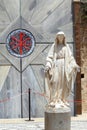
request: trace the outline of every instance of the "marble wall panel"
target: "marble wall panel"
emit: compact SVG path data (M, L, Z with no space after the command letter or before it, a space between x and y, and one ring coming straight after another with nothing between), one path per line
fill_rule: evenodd
M2 32L6 30L6 28L10 25L11 27L12 22L19 16L20 12L20 0L0 0L0 34L2 34Z
M34 36L36 41L36 45L34 51L31 55L27 57L22 59L23 75L23 117L28 117L28 88L31 88L31 113L32 117L42 117L44 114L44 107L47 101L48 100L41 95L45 91L44 76L44 72L45 60L50 47L54 41L56 33L60 30L64 31L66 36L66 42L72 43L72 44L69 44L72 51L73 53L73 31L72 12L72 0L19 0L0 0L0 43L6 43L6 39L8 34L13 30L19 28L27 29L28 31L32 32ZM16 118L21 117L21 106L20 101L21 103L20 88L20 73L18 72L20 69L20 59L16 59L18 58L12 56L8 53L6 49L5 44L0 45L0 65L2 66L8 64L8 65L12 65L3 85L3 86L0 92L0 118ZM74 106L75 105L71 104L72 112L72 116L74 112L74 109L73 111ZM70 100L73 100L73 96L71 94Z
M44 42L48 41L49 42L53 42L54 38L55 38L55 34L60 30L64 31L66 35L67 40L68 42L72 42L73 40L73 30L72 13L72 0L59 0L61 1L55 0L56 1L50 0L4 0L2 1L4 2L0 1L0 21L1 35L2 37L3 33L5 34L3 38L3 39L7 39L6 38L5 36L7 31L7 34L14 29L19 28L26 28L30 31L35 34L35 31L38 36L36 37L36 41L39 42ZM18 17L20 19L18 24L17 22L15 26L15 19L16 21ZM5 42L6 41L0 40L1 42Z
M20 79L19 81L20 77L20 76L18 72L16 71L14 67L11 67L8 75L3 86L3 87L0 92L0 111L3 113L0 113L0 118L16 118L21 116L20 109Z
M23 99L23 117L29 118L28 117L28 102L29 104L28 97L28 89L31 88L31 116L34 117L43 117L44 115L44 107L46 103L46 99L40 94L44 93L44 87L40 85L39 85L41 80L43 86L44 81L43 77L40 81L38 81L40 76L40 71L37 70L39 70L41 66L39 67L40 66L33 67L29 66L23 73L23 82L22 80L23 86L23 91L22 95ZM16 71L14 67L11 67L8 75L2 89L1 88L0 95L0 111L2 111L2 113L0 113L0 118L20 118L21 116L21 96L20 79L20 73ZM34 75L37 74L37 76Z
M10 66L0 66L0 91L1 91L5 81L9 72L10 68Z
M0 55L5 59L7 59L5 60L9 62L7 63L9 63L15 67L16 69L20 70L20 59L11 55L8 51L7 52L6 45L4 44L0 44L0 52L1 54ZM4 64L6 65L5 62Z
M33 28L40 34L44 37L45 37L44 42L46 38L46 41L48 41L52 42L55 37L55 35L59 30L63 30L65 32L67 39L67 41L72 42L73 40L73 31L71 30L73 30L72 26L73 28L72 15L72 0L59 0L61 1L55 0L56 1L48 0L30 0L30 2L27 1L29 0L21 0L21 12L22 16L28 24L32 26L32 28ZM40 39L40 41L43 41L43 39Z
M6 40L9 33L14 30L20 28L20 20L19 16L13 20L9 25L5 27L5 29L1 32L0 37L0 45L2 43L6 43ZM1 24L1 26L2 26L2 25ZM4 25L3 24L3 26L4 26Z

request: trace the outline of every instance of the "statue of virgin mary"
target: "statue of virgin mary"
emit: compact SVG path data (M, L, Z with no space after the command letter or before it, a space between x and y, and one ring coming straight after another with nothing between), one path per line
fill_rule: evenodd
M47 105L49 107L58 109L59 108L64 108L69 107L69 102L68 104L67 99L70 94L72 86L72 84L74 85L75 80L77 72L78 70L79 72L80 68L77 64L68 45L66 44L65 40L65 36L64 32L61 31L56 34L56 36L55 41L50 49L46 59L45 74L45 81L47 85L49 92L49 101Z

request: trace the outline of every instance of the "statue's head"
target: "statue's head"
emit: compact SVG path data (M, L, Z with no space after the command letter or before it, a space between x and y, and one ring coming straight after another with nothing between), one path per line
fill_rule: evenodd
M65 36L64 32L61 31L56 34L55 43L58 44L64 44L65 46Z

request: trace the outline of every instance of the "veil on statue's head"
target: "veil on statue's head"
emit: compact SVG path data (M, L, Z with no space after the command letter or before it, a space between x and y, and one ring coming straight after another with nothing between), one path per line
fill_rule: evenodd
M65 39L65 35L63 31L59 31L56 35L55 42L57 45L59 43L58 38L57 39L58 35L64 35L64 37L63 44L66 45Z

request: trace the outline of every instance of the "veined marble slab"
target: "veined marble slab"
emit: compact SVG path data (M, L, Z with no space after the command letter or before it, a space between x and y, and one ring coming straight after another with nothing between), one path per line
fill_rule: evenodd
M44 42L48 41L49 42L53 42L55 37L55 34L60 30L64 31L66 35L66 38L68 42L73 42L73 29L72 12L72 0L35 0L4 0L2 1L4 2L0 1L0 21L1 35L2 37L2 33L7 34L14 29L19 28L23 28L27 29L33 33L36 38L36 41L39 42ZM6 37L3 34L3 39L0 39L0 42L5 42ZM16 22L14 22L18 17L19 21L15 23ZM4 24L5 26L5 28L1 28Z
M0 93L1 91L1 90L4 84L8 74L10 69L10 66L0 66Z

